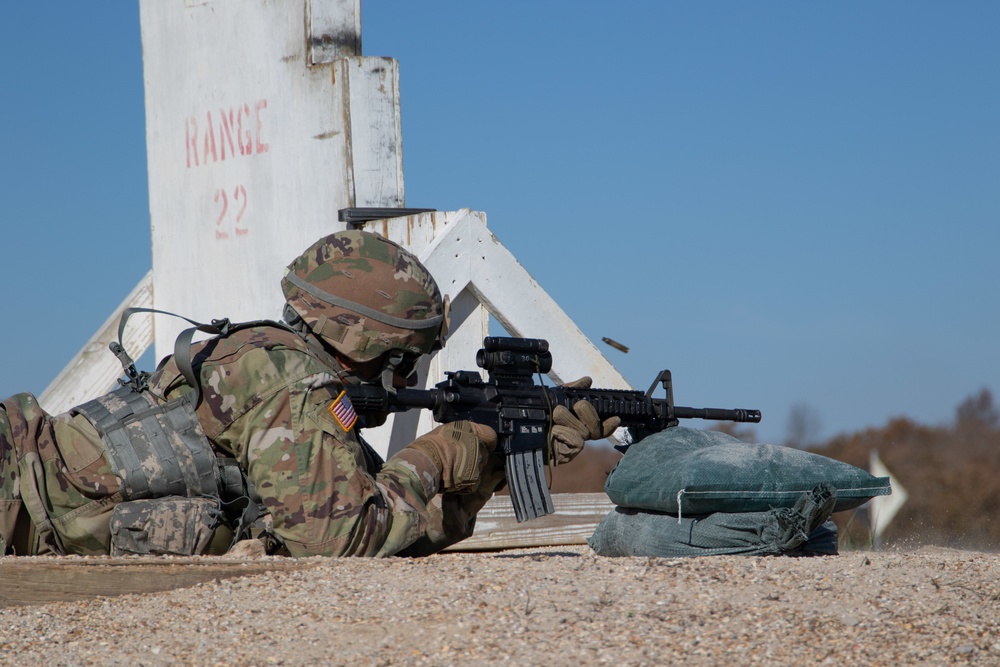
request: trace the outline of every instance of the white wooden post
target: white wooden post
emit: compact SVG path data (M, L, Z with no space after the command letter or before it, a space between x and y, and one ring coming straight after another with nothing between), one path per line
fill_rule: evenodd
M360 0L241 0L140 0L146 101L154 307L203 321L226 316L235 321L281 317L280 279L285 266L319 237L346 228L336 217L341 207L404 207L398 64L394 59L360 55ZM548 338L553 346L555 380L592 374L598 387L628 386L617 372L486 227L485 213L462 210L367 223L366 227L400 243L421 257L453 302L453 330L448 346L433 358L422 375L428 385L441 380L445 370L475 368L475 354L488 330L489 312L512 334ZM370 435L377 448L387 456L432 426L429 413L405 415ZM118 373L117 361L109 354L89 354L87 363L101 367L101 386L82 386L50 392L76 400L101 393ZM158 359L172 352L174 338L188 324L176 318L155 316L152 333ZM151 338L140 326L130 338L129 353L138 358ZM68 398L51 407L65 409Z
M121 368L105 346L117 333L118 315L126 306L151 306L202 321L226 316L235 321L281 317L280 279L285 266L318 238L345 228L336 215L344 207L404 207L398 62L390 58L361 56L360 0L140 0L144 71L153 270L42 395L43 406L56 413L109 389ZM627 388L627 382L486 227L486 214L465 209L368 223L366 227L406 246L420 257L452 300L453 331L447 346L420 368L425 387L441 380L445 370L472 369L491 314L513 335L548 338L554 356L552 379L559 382L591 374L597 387ZM170 317L138 317L126 333L126 349L137 359L154 340L157 359L172 352L173 341L187 323ZM434 426L428 412L412 410L368 435L386 457ZM510 536L484 538L485 549L532 540L580 540L607 508L601 499L571 536L555 537L546 530L512 543Z
M141 0L141 20L145 77L153 275L157 308L203 320L227 316L235 321L280 317L282 300L279 283L284 266L316 239L346 227L336 219L338 209L354 206L398 207L404 204L397 60L360 56L359 0L218 1ZM187 325L178 320L157 315L154 322L157 359L170 352L176 334Z
M404 203L399 105L398 63L394 59L361 56L360 0L240 0L140 0L144 68L152 257L151 281L142 294L155 292L155 307L203 321L224 316L236 320L281 317L280 280L284 266L319 237L345 228L337 219L338 209L353 206L399 207ZM109 389L119 365L112 355L98 351L108 341L90 341L45 393L45 408L56 412ZM176 318L156 316L151 330L142 327L130 336L129 352L137 359L154 339L157 359L171 352L175 336L187 325ZM78 373L83 365L94 372Z

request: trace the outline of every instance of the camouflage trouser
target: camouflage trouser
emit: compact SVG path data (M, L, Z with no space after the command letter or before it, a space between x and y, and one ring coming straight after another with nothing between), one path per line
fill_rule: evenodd
M117 479L105 457L99 436L83 417L72 417L66 414L51 416L43 410L31 394L23 393L11 397L0 403L0 554L14 552L22 555L43 554L108 554L110 535L108 523L114 506L121 501Z

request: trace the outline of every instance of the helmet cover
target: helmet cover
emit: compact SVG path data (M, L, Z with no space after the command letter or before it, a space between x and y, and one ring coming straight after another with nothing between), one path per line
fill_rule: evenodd
M282 289L287 303L317 336L347 358L357 362L367 362L393 349L415 355L426 354L443 345L447 332L446 304L432 276L412 253L379 235L361 230L350 230L335 233L320 239L289 265L282 280Z

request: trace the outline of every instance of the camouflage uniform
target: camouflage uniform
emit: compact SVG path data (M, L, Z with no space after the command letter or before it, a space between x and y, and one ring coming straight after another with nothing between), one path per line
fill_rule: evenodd
M378 470L377 455L341 426L328 409L343 389L335 370L318 360L299 336L276 328L258 326L200 346L212 348L200 365L204 397L196 413L213 447L239 461L270 512L274 529L291 555L390 555L412 544L429 528L429 510L439 514L440 499L432 511L427 506L437 492L440 473L421 453L404 449ZM4 401L0 413L0 533L12 533L15 511L22 502L36 534L28 553L103 554L109 553L109 517L115 504L122 501L117 480L104 454L101 440L91 424L80 415L47 415L30 394L19 394ZM150 392L165 399L190 391L171 359L151 380Z
M196 414L207 438L218 454L235 458L262 499L277 535L290 556L428 554L471 534L476 513L504 479L498 463L492 460L479 486L463 496L439 492L442 473L439 463L418 448L406 447L385 463L359 438L352 424L342 424L332 412L347 382L355 381L318 341L280 327L261 325L244 329L194 345L192 358L203 392ZM71 412L50 417L30 394L18 394L0 403L0 554L12 547L15 523L20 521L18 553L108 554L110 512L124 499L98 433L87 419ZM328 270L323 257L308 258L309 251L327 253L337 242L354 262L354 275L363 281L367 263L365 249L382 252L383 245L363 244L364 237L341 234L329 237L306 252L298 268ZM375 327L376 333L360 343L377 358L396 336L414 354L425 353L441 331L394 332L393 327ZM150 377L148 390L159 403L192 391L172 356ZM324 319L325 335L357 345L356 313ZM405 292L416 272L398 257L393 257L398 292ZM414 311L440 315L440 297L436 311L415 297L398 301L407 305L397 316L411 318ZM312 297L286 282L288 302ZM375 290L387 295L386 285ZM301 312L312 306L299 304Z

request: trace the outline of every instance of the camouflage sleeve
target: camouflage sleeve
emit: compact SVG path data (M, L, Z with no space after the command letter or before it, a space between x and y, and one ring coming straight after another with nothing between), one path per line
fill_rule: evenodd
M402 556L423 556L438 552L472 535L475 527L477 514L498 489L502 488L506 481L503 459L493 453L476 489L466 494L445 493L434 496L429 504L427 525L422 535L405 549L396 554Z
M416 457L393 459L379 472L370 469L348 418L345 428L334 414L341 387L328 373L308 377L268 396L239 418L223 437L233 439L234 451L241 449L248 474L272 516L274 529L293 556L389 556L407 547L421 536L427 527L428 503L437 489L439 472L427 467L434 464Z

